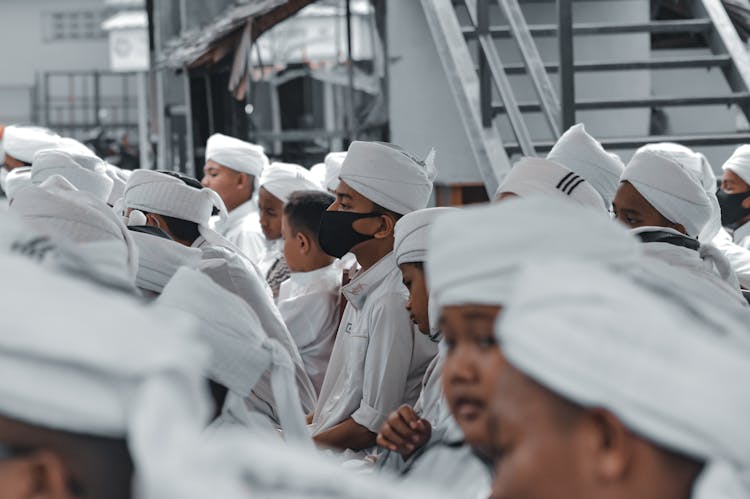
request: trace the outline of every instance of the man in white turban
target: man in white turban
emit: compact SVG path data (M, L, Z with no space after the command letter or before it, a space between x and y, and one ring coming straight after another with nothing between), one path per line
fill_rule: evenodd
M436 352L435 344L427 337L414 331L406 308L407 296L393 252L395 223L405 214L425 207L430 198L435 171L431 163L422 162L393 144L355 141L350 146L339 177L335 201L322 218L318 238L322 248L329 255L339 258L352 251L363 269L342 289L347 303L336 338L331 358L312 420L313 439L321 446L362 451L373 446L378 431L390 412L403 403L414 403L419 393L421 380L428 364Z
M500 185L494 199L498 201L514 196L524 197L529 195L538 194L561 197L604 213L608 210L600 194L585 179L558 163L547 159L527 157L522 159L516 163Z
M697 239L711 219L714 209L709 197L693 173L662 152L647 150L641 150L634 155L623 174L622 181L613 204L613 210L617 219L635 231L645 244L645 252L670 264L703 277L707 283L731 298L741 297L738 280L728 261L718 249L709 242L702 244Z
M692 313L702 307L685 307L675 295L669 296L650 286L647 278L637 284L614 271L588 262L534 262L528 266L497 324L496 333L504 360L491 409L491 440L496 471L493 487L494 496L577 498L622 497L692 499L749 496L747 477L750 469L750 439L744 416L750 409L750 396L740 380L750 376L750 358L746 319L705 322ZM710 302L721 309L725 302L717 295Z
M284 205L288 200L290 195L296 191L322 191L322 187L315 177L306 169L299 165L275 162L265 169L259 180L258 204L260 211L260 224L264 239L265 251L258 263L259 268L273 292L274 299L278 298L280 284L289 278L289 271L283 252L284 241L282 237L282 218Z
M217 221L215 230L234 244L254 262L258 263L264 251L260 229L257 201L254 196L257 180L268 166L269 161L262 147L227 135L217 133L208 138L206 145L206 161L202 185L216 191L222 199L228 211L226 219Z
M60 147L61 137L46 129L37 127L25 127L12 125L5 127L3 134L4 166L8 171L21 166L31 166L35 154L39 151L45 149Z
M590 183L601 196L608 209L614 198L624 166L617 154L608 153L596 139L587 133L583 124L575 124L562 135L549 153L547 158L566 167Z
M744 248L750 249L750 145L741 145L724 164L721 188L717 195L721 208L722 224L731 230L733 241Z

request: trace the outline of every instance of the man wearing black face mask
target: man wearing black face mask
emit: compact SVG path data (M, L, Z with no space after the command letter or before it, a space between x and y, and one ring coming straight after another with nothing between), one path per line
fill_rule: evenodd
M437 352L434 343L415 331L405 307L408 297L393 252L395 223L402 215L425 207L431 195L434 170L430 161L422 162L392 144L370 142L352 142L343 164L335 201L323 215L318 235L320 246L326 253L340 258L349 252L354 254L362 268L342 290L348 302L339 329L315 410L312 416L313 437L318 445L343 450L364 451L375 445L376 434L389 413L404 403L414 403L419 393L420 381L427 366Z
M726 227L733 230L733 241L740 246L750 250L750 145L744 145L739 147L723 166L722 186L717 195L721 208L722 224Z

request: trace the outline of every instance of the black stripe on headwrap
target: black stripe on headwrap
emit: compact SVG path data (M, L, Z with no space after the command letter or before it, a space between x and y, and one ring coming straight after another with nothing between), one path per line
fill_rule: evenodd
M572 195L573 191L581 184L586 181L584 180L586 179L580 178L577 182L568 189L567 193L568 195Z
M572 172L570 172L564 176L559 182L556 187L556 189L560 190L562 185L572 175L574 175L574 173Z

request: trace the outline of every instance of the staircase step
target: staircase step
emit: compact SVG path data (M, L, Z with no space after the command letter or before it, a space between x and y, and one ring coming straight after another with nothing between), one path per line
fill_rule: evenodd
M688 106L717 105L724 105L744 103L750 103L750 92L739 92L724 95L704 96L687 96L683 97L671 96L656 96L639 99L581 99L576 102L576 110L620 109L635 108ZM538 112L542 109L537 102L519 102L518 106L521 112ZM500 104L493 104L493 113L498 114L504 113L504 106Z
M687 20L678 20L656 21L637 23L576 23L573 27L573 35L593 35L616 34L645 33L702 33L708 31L712 26L709 19L691 19ZM557 35L557 24L539 24L529 26L532 36L549 37ZM508 26L490 26L490 32L494 38L511 38L511 32ZM461 29L467 39L476 38L476 30L474 26L466 26Z
M675 142L690 147L732 145L739 145L745 143L750 143L750 132L729 132L731 133L708 134L674 135L659 135L643 137L629 137L607 138L599 140L605 148L611 150L634 149L638 148L648 143L663 142ZM540 141L534 143L535 149L540 152L546 152L552 149L554 145L554 141ZM516 154L522 152L516 143L506 142L505 146L507 154Z
M588 61L574 64L575 72L590 72L632 70L649 70L672 69L728 67L731 63L731 57L727 55L708 55L704 56L695 56L633 61L621 61L617 62L605 61ZM526 74L526 67L522 64L506 64L505 68L508 75ZM553 74L559 72L559 65L555 63L544 63L546 71Z

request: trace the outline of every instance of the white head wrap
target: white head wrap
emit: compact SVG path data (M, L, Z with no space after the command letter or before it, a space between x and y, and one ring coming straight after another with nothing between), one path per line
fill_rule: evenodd
M183 266L194 268L198 266L201 258L201 251L196 248L187 247L172 240L146 233L131 231L131 236L138 248L138 269L135 283L138 288L156 293L160 293L179 268Z
M224 203L216 192L207 188L200 189L187 185L180 179L158 171L142 170L136 170L129 177L123 195L123 209L133 209L168 216L196 223L203 228L207 228L214 208L219 209L221 218L226 217L226 209Z
M259 179L259 186L265 189L274 196L286 204L292 192L312 190L319 191L323 190L320 184L310 172L300 165L275 162L265 169Z
M539 158L525 157L516 163L505 178L497 191L496 198L502 193L512 193L522 197L538 194L557 196L569 199L581 205L590 207L603 212L608 212L602 197L587 180L569 169L551 160Z
M351 144L343 162L339 178L356 191L377 205L402 215L426 207L432 192L433 182L436 173L432 159L434 155L430 154L424 162L418 160L397 146L388 143L356 141Z
M636 153L628 164L621 180L629 182L656 210L671 222L683 225L690 237L697 237L712 217L713 207L703 187L696 177L674 160L659 152L642 151Z
M560 395L586 407L604 407L612 411L633 431L659 445L707 461L709 474L716 463L733 472L723 477L744 491L743 498L750 494L750 439L744 415L750 411L750 397L744 385L738 381L750 377L750 355L746 325L727 316L722 326L701 321L700 317L686 312L681 303L641 283L635 284L610 270L589 264L559 263L528 265L515 292L497 323L497 333L504 356L518 369ZM705 497L730 497L723 494L704 492ZM722 306L715 297L713 305Z
M750 145L746 144L737 148L729 159L723 164L722 169L731 171L737 175L746 183L750 184Z
M61 139L61 137L46 129L37 127L25 127L13 125L5 127L3 135L3 146L5 154L25 163L31 164L36 153L41 150L59 147Z
M88 156L93 157L97 157L95 153L91 149L81 142L73 138L69 137L61 137L58 147L66 150L74 154Z
M31 171L31 180L33 184L38 185L53 175L61 175L79 190L87 192L106 203L112 190L114 181L106 174L106 163L92 154L82 154L64 149L45 149L36 153L33 160Z
M7 173L3 187L9 201L12 201L19 192L26 187L32 185L31 174L31 167L17 167Z
M221 165L236 171L255 176L260 176L264 169L268 167L269 161L264 152L263 147L232 137L217 133L209 137L206 146L206 161L212 160Z
M533 197L510 199L505 202L476 208L463 209L458 212L445 214L435 221L429 235L426 271L431 300L439 307L472 304L501 305L512 296L521 264L528 261L539 262L577 257L599 262L624 266L631 265L639 259L642 251L640 242L624 228L596 212L560 198Z
M107 163L106 166L106 173L113 181L113 187L110 193L107 203L113 207L123 196L127 182L132 172L133 171L122 169L114 165Z
M343 163L346 157L347 152L332 152L327 154L324 160L326 170L325 177L323 184L326 189L330 191L335 191L339 182L339 177Z
M127 229L121 220L105 203L86 192L79 191L63 177L54 175L38 186L32 185L17 193L10 210L41 232L53 235L61 239L77 243L69 265L75 267L78 259L80 266L87 267L86 271L101 282L127 288L133 288L137 269L138 256L137 249Z
M271 384L277 411L285 437L296 440L309 440L295 379L295 366L284 347L266 335L257 315L241 298L223 289L206 276L197 271L182 267L176 273L157 300L162 305L182 310L201 320L204 341L212 347L213 355L209 370L209 376L243 398L248 396L266 370L271 369Z
M0 381L0 412L8 417L32 425L56 430L115 438L125 438L136 469L136 487L139 497L156 497L148 494L152 484L157 487L184 453L189 453L209 414L207 393L202 375L208 352L199 343L194 323L126 299L40 267L28 260L3 254L0 258L0 272L13 286L14 291L3 298L3 333L0 337L0 362L6 375Z
M617 155L607 152L597 140L587 133L583 124L578 124L573 126L563 134L549 153L547 158L563 165L584 178L597 190L604 200L607 207L611 205L619 184L619 180L624 168L623 163Z
M418 210L405 215L396 223L394 231L395 242L394 243L394 252L398 265L404 263L425 262L428 248L428 230L436 219L443 214L458 211L458 208L448 207L438 207Z

